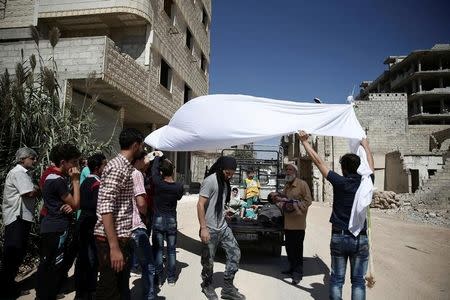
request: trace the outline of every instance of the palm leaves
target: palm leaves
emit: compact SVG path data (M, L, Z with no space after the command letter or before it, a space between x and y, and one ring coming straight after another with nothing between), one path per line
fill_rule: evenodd
M36 47L36 55L32 54L28 59L24 59L22 54L22 60L15 65L15 76L11 76L7 69L0 76L0 183L2 186L7 173L12 166L14 155L19 147L27 146L36 150L40 157L40 165L36 172L40 173L44 167L49 165L49 150L58 143L72 143L78 146L84 155L89 155L97 151L110 151L109 142L103 143L97 142L93 137L95 126L94 108L98 99L98 95L88 96L95 80L95 74L90 74L86 80L86 94L81 108L77 107L71 102L61 98L62 93L58 81L57 67L52 50L52 56L46 60L41 56L39 49L39 33L34 26L31 30ZM49 38L53 51L57 44L61 35L57 27L49 31ZM45 62L51 65L47 66Z

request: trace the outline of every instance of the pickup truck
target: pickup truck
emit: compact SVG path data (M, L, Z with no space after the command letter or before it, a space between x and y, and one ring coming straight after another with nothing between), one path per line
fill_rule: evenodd
M238 187L241 198L244 198L244 188L243 183L248 169L253 169L261 186L260 190L259 207L267 203L267 197L270 192L279 191L282 187L284 181L280 175L283 168L282 164L283 160L283 151L277 150L232 149L223 149L222 155L234 156L238 162L238 167L231 181L231 187ZM241 247L241 251L245 249L247 245L255 246L276 257L280 257L283 243L283 224L269 224L258 221L258 217L255 219L233 217L228 223L236 239ZM256 212L258 216L258 210Z

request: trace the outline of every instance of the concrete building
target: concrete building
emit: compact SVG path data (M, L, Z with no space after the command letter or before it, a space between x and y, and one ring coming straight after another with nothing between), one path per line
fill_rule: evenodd
M63 101L81 101L86 94L99 96L96 112L97 130L96 135L100 141L109 138L116 124L120 127L135 127L147 134L167 123L178 108L193 97L208 94L209 78L211 6L210 0L49 0L2 0L0 4L0 70L7 68L13 74L15 63L20 61L22 49L26 58L37 50L29 26L36 26L43 38L40 43L40 53L44 58L53 55L58 66L59 81L63 91ZM190 179L190 153L172 153L171 157L177 164L178 175ZM61 32L61 38L53 53L48 40L48 33L51 28L57 26ZM85 80L91 76L96 78L95 83L87 90Z
M361 85L361 93L356 99L367 100L370 93L406 93L408 96L408 124L450 124L450 44L436 44L431 49L425 50L416 50L405 56L390 56L386 58L384 62L389 68L373 81L363 81Z
M357 116L369 139L374 154L375 164L375 186L379 191L387 190L399 193L410 193L412 201L426 205L432 205L438 208L448 208L450 199L450 115L447 111L450 107L450 45L437 45L430 50L412 52L409 56L390 58L386 60L391 66L373 82L363 82L363 89L354 104ZM298 161L301 177L308 182L316 201L332 201L332 187L311 162L297 140L291 136L285 143L289 160ZM315 148L331 169L340 172L339 158L350 150L345 139L329 137L313 137L312 141Z

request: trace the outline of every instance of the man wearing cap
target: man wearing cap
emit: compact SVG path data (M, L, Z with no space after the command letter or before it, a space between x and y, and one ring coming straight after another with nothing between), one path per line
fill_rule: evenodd
M209 171L201 186L197 210L200 227L199 233L203 246L201 258L202 270L201 276L203 281L201 285L202 291L209 300L214 299L219 299L212 284L214 260L217 248L220 244L226 253L226 265L224 275L224 284L221 294L222 299L245 299L245 296L240 293L233 283L234 278L237 271L241 255L239 246L231 230L225 220L224 211L224 205L230 201L230 181L237 167L237 161L232 157L222 156L216 162Z
M16 291L15 283L14 279L24 258L31 227L34 220L34 214L38 192L38 187L34 184L30 175L30 171L34 168L37 161L37 153L31 148L24 147L17 150L16 155L16 165L7 175L4 187L2 209L5 229L2 273L1 280L2 284L7 290L1 292L13 296Z
M285 166L286 178L286 184L283 192L287 197L289 199L298 200L290 203L284 207L284 220L285 246L289 263L289 269L281 273L292 276L292 284L296 285L302 280L303 274L303 244L306 226L306 219L308 208L312 202L312 197L309 187L306 182L298 178L297 179L298 170L297 166L293 164L289 164Z

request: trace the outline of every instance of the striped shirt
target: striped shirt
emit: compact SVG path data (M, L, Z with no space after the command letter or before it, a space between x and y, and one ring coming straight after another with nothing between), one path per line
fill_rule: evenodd
M113 217L115 230L118 237L126 238L130 237L132 225L132 201L134 197L134 193L132 175L134 168L126 158L121 154L120 154L108 162L102 174L97 205L97 221L93 234L106 237L104 226L102 222L102 215L105 214L112 213Z
M143 175L139 170L135 169L132 174L133 181L134 185L134 190L133 209L132 226L132 230L139 228L147 229L141 218L137 207L136 198L137 196L141 195L145 196L146 194L144 179Z

